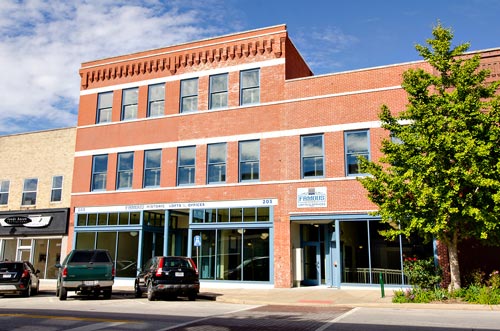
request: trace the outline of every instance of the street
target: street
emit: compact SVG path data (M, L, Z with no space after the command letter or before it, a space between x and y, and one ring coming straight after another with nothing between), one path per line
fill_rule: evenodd
M113 295L111 300L70 297L66 302L61 302L52 294L43 294L29 298L9 297L0 298L0 330L31 330L54 331L62 330L81 331L104 330L163 330L243 330L309 330L313 331L354 330L413 330L418 331L443 330L500 330L500 312L481 310L449 310L444 307L438 310L425 309L392 308L378 308L330 306L318 306L248 305L199 300L193 302L181 299L173 301L164 300L151 302L144 298L138 299L125 295Z

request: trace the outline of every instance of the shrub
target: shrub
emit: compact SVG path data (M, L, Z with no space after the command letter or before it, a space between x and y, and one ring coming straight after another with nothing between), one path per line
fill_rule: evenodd
M405 258L403 265L403 271L407 276L411 285L418 288L423 289L432 289L440 283L441 279L441 273L439 268L435 266L433 258L425 259L409 258Z
M500 289L500 273L498 270L494 270L489 276L488 285L491 286L492 289Z

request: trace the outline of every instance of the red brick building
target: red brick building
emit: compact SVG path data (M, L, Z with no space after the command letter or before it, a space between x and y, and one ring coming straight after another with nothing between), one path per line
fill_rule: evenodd
M289 37L285 26L281 25L84 63L80 70L81 84L71 208L70 239L75 247L109 248L117 262L117 277L127 280L135 275L135 268L154 254L189 255L197 261L202 282L286 287L304 285L378 284L381 273L386 284L405 284L401 268L403 254L433 255L432 246L404 240L389 243L377 233L384 226L369 213L377 208L367 200L365 191L356 179L360 175L356 160L358 154L374 160L380 157L380 140L387 135L380 127L377 115L383 103L395 111L403 110L407 102L405 91L400 87L403 71L416 67L429 68L423 61L318 76L314 76ZM499 50L483 52L494 76L500 74Z

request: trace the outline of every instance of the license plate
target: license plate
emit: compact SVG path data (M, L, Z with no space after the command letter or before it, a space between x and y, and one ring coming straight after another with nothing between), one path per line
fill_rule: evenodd
M4 274L3 273L2 278L11 278L11 274Z
M184 272L175 272L175 276L178 277L184 277Z
M96 281L84 281L84 285L88 286L92 286L96 285Z

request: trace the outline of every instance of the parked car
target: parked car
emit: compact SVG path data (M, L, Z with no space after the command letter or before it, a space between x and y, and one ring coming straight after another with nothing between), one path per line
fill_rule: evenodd
M113 261L108 250L101 249L89 250L76 249L71 251L64 260L62 264L55 265L59 270L57 280L56 295L61 300L67 300L67 291L74 291L78 294L83 295L92 295L96 297L102 293L105 299L111 298L115 274L115 270Z
M32 264L26 261L2 261L0 264L0 295L9 294L19 294L26 297L39 293L39 270L35 270Z
M196 266L193 260L189 257L173 256L157 256L148 260L140 271L135 281L135 296L140 298L145 291L149 301L155 300L159 294L166 294L172 297L181 296L186 296L192 301L196 299L200 287L199 280L199 274Z

